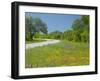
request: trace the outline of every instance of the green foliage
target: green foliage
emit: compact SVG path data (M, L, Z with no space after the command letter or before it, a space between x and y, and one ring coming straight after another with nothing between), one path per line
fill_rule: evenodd
M81 18L74 21L72 25L72 29L74 32L74 41L79 42L89 42L89 16L87 16L83 15L82 17L81 15Z
M88 31L83 31L85 32L81 33L81 40L84 42L89 42L89 38Z
M34 36L34 38L41 38L41 39L45 38L49 38L48 35L49 34L47 34L35 33Z
M35 31L35 29L33 25L33 21L32 17L28 16L26 17L25 18L25 28L26 32L25 30L26 34L26 39L28 40L32 40L32 37Z
M51 39L61 39L62 37L62 32L58 31L53 31L55 32L51 32L49 35Z
M41 38L41 34L39 33L35 33L34 36L34 38Z
M80 42L89 42L89 16L83 16L85 15L82 16L78 19L75 20L72 25L72 28L67 30L63 32L57 31L52 32L49 34L49 38L56 39L64 39L69 41Z
M47 34L48 30L47 32L47 25L39 18L34 18L34 19L30 16L26 16L25 19L25 24L26 36L26 40L33 40L34 34L37 33L42 32L40 33Z
M26 41L30 41L29 40L31 41L30 34L31 33L27 32L25 37Z
M74 34L73 30L68 30L64 31L63 35L63 39L65 39L69 41L72 41L74 36Z
M35 17L33 21L33 25L35 28L36 32L43 32L41 33L47 34L47 26L40 18L36 17L36 19Z

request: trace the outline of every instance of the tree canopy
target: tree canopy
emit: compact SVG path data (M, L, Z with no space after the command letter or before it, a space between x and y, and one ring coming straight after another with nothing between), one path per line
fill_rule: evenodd
M55 30L57 31L52 31L54 32L49 33L49 37L53 39L61 39L63 33L59 31Z
M75 41L79 41L88 42L89 40L89 16L84 15L82 16L81 17L81 18L74 21L72 25L72 28L74 32L75 37Z
M32 40L33 37L35 33L40 32L44 34L47 34L48 30L47 32L47 26L40 18L36 17L37 18L33 18L30 16L26 16L25 21L26 35L26 40Z

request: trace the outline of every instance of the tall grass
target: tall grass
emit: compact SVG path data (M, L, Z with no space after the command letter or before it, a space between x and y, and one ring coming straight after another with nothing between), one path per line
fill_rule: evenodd
M87 43L80 43L70 42L63 40L59 43L50 45L39 47L37 47L29 49L26 50L25 59L25 67L28 68L44 67L53 67L68 66L76 66L89 65L89 44Z

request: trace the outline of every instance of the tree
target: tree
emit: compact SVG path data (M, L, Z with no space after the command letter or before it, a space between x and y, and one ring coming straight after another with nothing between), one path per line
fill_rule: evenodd
M72 41L74 36L74 34L73 30L68 30L64 31L63 35L63 39L65 39L69 41Z
M89 42L89 26L90 22L89 24L90 20L89 22L89 16L85 15L81 17L82 21L83 21L84 25L83 33L81 35L83 42Z
M41 33L47 34L47 26L40 18L36 17L36 19L35 17L33 21L33 25L35 28L36 32L43 32Z
M55 32L51 32L49 35L51 36L48 37L51 37L53 39L61 39L62 35L62 32L58 31L53 31Z
M73 22L72 27L72 29L76 31L82 31L83 27L83 21L82 23L81 19L77 19Z
M26 35L26 40L32 40L33 33L35 32L35 27L33 25L33 18L29 16L26 16L25 19L25 27L26 33L25 31Z
M88 31L83 31L85 32L81 33L81 36L82 42L89 42L89 38Z
M48 30L47 32L47 25L39 18L34 18L34 19L30 16L26 16L25 21L26 35L26 40L31 40L33 39L35 33L40 33L38 32L45 34L47 34ZM27 39L27 38L28 38L29 39Z
M72 28L74 32L74 39L76 42L85 41L83 42L88 42L89 40L89 16L84 15L82 16L78 19L75 20L72 25Z

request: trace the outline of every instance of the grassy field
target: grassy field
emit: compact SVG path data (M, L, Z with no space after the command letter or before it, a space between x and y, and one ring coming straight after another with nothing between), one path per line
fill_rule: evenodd
M42 42L47 40L45 40L35 39L31 41L26 41L26 45L27 44L38 42Z
M89 65L89 44L83 43L77 43L65 41L62 41L59 43L46 46L39 47L28 49L26 50L25 59L25 66L26 68L30 68L45 67L51 67L66 66L76 66Z

